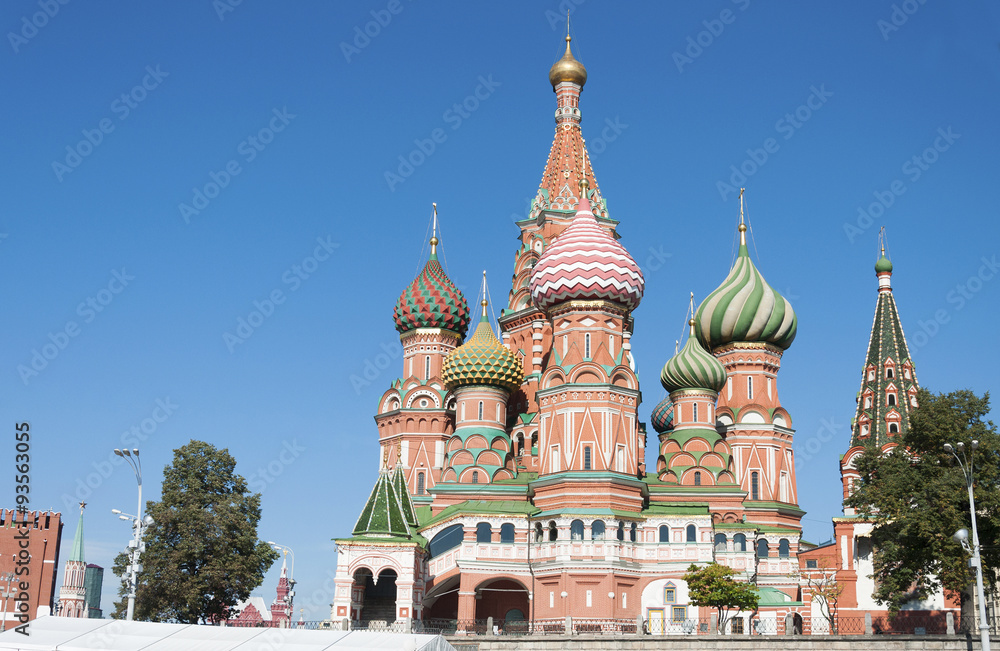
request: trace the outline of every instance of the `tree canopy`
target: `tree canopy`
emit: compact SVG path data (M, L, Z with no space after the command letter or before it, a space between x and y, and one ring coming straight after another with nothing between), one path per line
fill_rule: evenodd
M690 603L700 607L716 608L718 615L719 632L724 632L726 624L733 613L740 610L752 611L757 609L759 597L755 585L735 580L736 571L728 567L714 562L700 568L693 564L689 566L688 570L683 579L688 583Z
M186 445L175 450L172 464L164 468L161 502L148 501L146 508L156 523L144 533L145 548L136 596L135 618L149 621L210 622L228 618L237 603L248 598L252 590L260 585L266 572L278 557L277 553L257 536L261 495L249 493L246 480L235 472L236 461L226 449L218 449L207 443L193 440ZM122 618L127 602L127 556L122 552L115 560L114 573L123 579L114 616Z
M968 564L968 555L952 537L959 528L972 529L965 474L943 445L964 442L966 456L970 453L972 439L980 442L974 454L974 493L984 569L984 579L992 585L997 578L992 568L1000 567L1000 549L992 545L1000 536L1000 440L994 423L985 419L990 410L988 393L980 397L968 390L936 395L922 389L918 396L919 408L914 411L908 428L900 437L898 446L887 452L870 446L854 464L862 477L846 503L873 523L872 540L876 600L895 612L913 598L925 599L940 587L952 594L961 592L976 578Z

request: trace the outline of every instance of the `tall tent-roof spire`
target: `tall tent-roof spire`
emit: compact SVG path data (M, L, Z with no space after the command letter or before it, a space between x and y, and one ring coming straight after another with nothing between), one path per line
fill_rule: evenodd
M86 506L86 502L80 502L80 517L77 528L75 533L73 545L68 560L78 562L85 563L84 538L83 517L83 513Z
M401 471L397 465L395 472L391 472L383 465L379 477L353 530L353 535L357 537L367 537L384 538L388 537L405 538L413 538L416 521L410 496L405 488L405 479L401 481L396 479L396 475L402 476ZM404 484L402 491L398 487L400 483Z
M872 441L880 448L892 443L894 438L903 434L907 429L912 410L917 406L916 397L919 387L889 280L892 272L892 264L885 255L885 235L883 227L879 237L880 256L875 268L879 282L876 308L858 396L856 413L852 423L852 447Z

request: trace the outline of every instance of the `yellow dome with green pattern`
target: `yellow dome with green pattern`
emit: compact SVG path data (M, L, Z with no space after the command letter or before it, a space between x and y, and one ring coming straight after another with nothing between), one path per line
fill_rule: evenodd
M450 390L463 386L478 385L495 386L513 394L521 385L525 374L520 361L496 336L486 316L484 303L483 317L475 331L465 343L449 353L443 363L442 376L446 387Z

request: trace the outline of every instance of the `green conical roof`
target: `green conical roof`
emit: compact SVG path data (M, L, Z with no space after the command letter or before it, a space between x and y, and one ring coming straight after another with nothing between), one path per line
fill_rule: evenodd
M734 342L755 342L768 343L785 350L790 346L796 334L797 320L790 303L767 283L751 261L745 239L745 226L740 224L741 241L737 259L726 279L717 289L708 296L698 309L695 318L697 325L697 338L709 350Z
M496 386L512 393L520 387L524 377L523 367L519 359L505 346L498 340L486 317L484 300L483 316L475 332L464 344L448 353L443 364L442 376L447 388L452 390L459 386L478 385Z
M388 470L382 470L371 494L353 530L353 536L390 537L411 538L413 534L409 520L414 520L412 503L410 501L408 492L404 489L401 496L394 484L393 477Z
M401 466L397 465L393 473L392 480L393 486L400 500L400 505L404 516L408 524L412 527L416 527L418 523L406 483L406 480L402 470Z
M694 320L690 320L691 333L683 349L666 363L661 373L661 383L668 392L684 389L703 389L718 392L725 385L727 374L723 365L699 343L694 331Z
M81 514L76 531L72 549L68 560L85 563L84 543L83 522L83 514L81 509Z

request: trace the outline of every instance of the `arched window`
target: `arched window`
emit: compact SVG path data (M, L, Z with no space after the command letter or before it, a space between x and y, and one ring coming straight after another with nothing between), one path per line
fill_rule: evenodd
M733 539L733 543L734 551L739 552L746 552L746 537L743 533L739 533L734 535Z
M558 538L558 531L557 526L555 521L549 521L548 531L549 529L548 535L549 541L556 541Z
M605 537L606 526L603 520L594 520L591 527L592 531L592 540L603 540Z
M619 521L617 532L617 540L624 541L624 537L625 531L624 521Z
M538 442L538 435L536 431L531 434L531 451L530 449L531 454L536 454Z
M701 472L699 471L695 471L694 474L694 485L696 486L700 486L702 477L701 476Z
M577 541L583 539L584 525L582 521L578 519L571 521L571 540Z
M543 541L543 525L539 522L535 522L535 542L537 543Z
M864 437L868 435L869 431L869 427L867 424L863 424L862 426L861 424L861 436Z
M890 423L889 426L889 433L898 433L898 427L897 423Z
M584 470L591 470L591 446L584 446Z
M434 558L442 553L460 545L464 537L464 528L462 524L457 524L444 529L432 538L428 546L429 558Z
M585 333L585 351L584 358L591 358L591 337L590 333Z
M517 456L522 456L524 451L524 437L522 433L517 436L516 453Z
M890 367L886 369L886 376L888 379L892 379L894 374L893 369Z
M478 420L483 420L484 414L483 415L484 407L484 403L481 401L479 401L478 406Z
M491 542L492 536L492 529L490 524L484 522L478 524L476 530L476 543L487 543Z
M759 492L759 474L756 470L751 473L751 499L756 501L760 499Z
M769 558L769 547L768 543L766 539L762 539L758 541L757 548L757 558Z
M473 471L472 474L472 482L470 483L476 484L480 483L479 482L479 472L477 471Z
M431 363L430 356L425 356L425 380L430 379L430 369Z
M866 396L865 398L864 405L866 409L868 409L872 407L872 400L871 396Z
M887 397L887 402L888 406L895 406L896 404L896 395L893 393L889 393Z
M695 525L689 524L686 528L686 542L697 542L697 533Z
M515 543L515 526L510 523L505 523L501 525L500 532L500 543Z
M727 552L727 536L723 533L716 533L714 537L714 544L716 552Z
M630 534L629 538L631 542L636 542L637 538L637 523L633 522L630 527Z
M788 539L782 538L779 542L778 554L779 558L788 558L790 554L790 544Z
M659 543L669 543L669 527L666 525L661 525L659 528Z
M747 380L747 395L748 399L753 399L753 377L748 375Z
M423 495L425 491L425 474L422 472L418 472L417 477L417 495Z
M698 422L699 418L698 417L698 404L694 402L693 407L693 415L692 419L694 422Z

